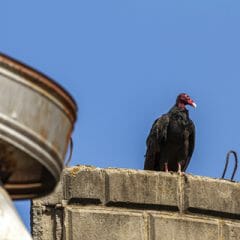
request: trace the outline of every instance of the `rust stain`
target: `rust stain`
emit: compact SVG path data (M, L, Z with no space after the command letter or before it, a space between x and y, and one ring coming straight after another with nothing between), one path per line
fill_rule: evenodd
M41 128L40 133L41 138L42 136L42 140L46 141L47 139L47 135L48 135L46 130L43 128Z
M53 151L58 152L59 152L59 148L58 144L54 141L53 141L51 146L52 146Z

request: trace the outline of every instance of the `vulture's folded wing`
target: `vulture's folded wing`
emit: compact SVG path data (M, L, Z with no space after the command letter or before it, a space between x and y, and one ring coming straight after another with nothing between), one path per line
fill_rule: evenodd
M167 138L167 132L169 121L169 116L166 114L164 114L154 122L151 129L148 137L146 142L147 148L146 154L145 157L144 169L147 170L156 170L156 167L158 163L158 157L160 153L161 149L161 145Z
M190 120L189 131L190 135L189 133L189 139L188 154L187 158L186 163L183 167L183 171L185 171L188 166L193 153L194 148L195 144L195 126L192 120Z

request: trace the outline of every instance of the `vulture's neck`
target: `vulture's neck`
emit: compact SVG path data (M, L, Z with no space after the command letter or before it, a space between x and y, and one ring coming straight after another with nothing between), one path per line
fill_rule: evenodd
M186 109L186 105L184 103L180 102L179 102L175 104L175 106L181 109L187 110Z
M184 108L177 106L177 104L175 104L170 110L169 112L172 113L181 113L182 115L182 113L187 115L187 118L189 116L188 111L184 105Z

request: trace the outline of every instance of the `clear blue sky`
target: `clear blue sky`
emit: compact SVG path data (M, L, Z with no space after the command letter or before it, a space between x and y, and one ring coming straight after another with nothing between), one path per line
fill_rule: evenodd
M195 123L197 132L195 151L187 172L199 175L218 177L222 174L226 152L230 149L239 150L240 116L239 104L240 100L240 4L239 0L165 1L150 0L92 1L36 1L24 0L22 1L2 1L1 6L0 25L1 29L0 46L1 51L28 64L50 76L67 89L77 101L79 108L78 120L74 132L74 152L72 164L87 164L103 167L143 168L146 138L153 121L172 106L178 93L187 92L196 102L199 108L190 110L190 115ZM19 201L16 205L26 225L29 225L29 203ZM240 181L240 169L236 179Z

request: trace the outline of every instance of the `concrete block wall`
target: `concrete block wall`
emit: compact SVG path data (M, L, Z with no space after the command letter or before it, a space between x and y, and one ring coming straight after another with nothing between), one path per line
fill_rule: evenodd
M240 184L224 180L189 175L181 176L175 173L170 173L123 169L104 169L87 166L75 166L77 167L66 168L63 172L61 180L54 193L49 196L32 201L32 232L34 240L50 240L54 239L61 240L240 240Z

